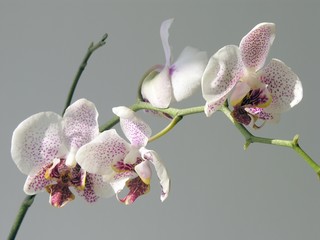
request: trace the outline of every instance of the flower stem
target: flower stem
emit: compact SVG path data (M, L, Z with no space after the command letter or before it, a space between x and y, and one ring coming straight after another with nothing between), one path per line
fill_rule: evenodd
M235 126L241 133L244 137L246 141L245 146L244 144L244 149L247 149L251 143L258 143L269 144L278 146L287 147L291 148L300 155L318 175L319 177L320 175L320 166L301 148L298 142L299 136L297 135L291 140L284 140L267 138L259 137L255 136L248 131L242 124L240 124L234 120L228 107L224 106L220 107L220 111L224 113Z
M198 107L195 107L183 109L171 109L174 116L171 122L162 130L153 136L149 139L149 142L151 142L161 137L167 133L174 128L175 125L183 119L183 117L188 115L195 114L199 113L204 112L204 107L202 106Z
M36 195L30 195L26 196L20 207L19 211L13 224L11 230L7 239L10 240L16 239L15 238L17 233L20 227L26 213L29 208L32 204Z
M162 130L150 138L149 138L148 142L151 142L161 137L167 133L174 128L174 127L178 122L182 120L183 117L181 116L177 116L175 117L174 117L167 127L166 127Z
M186 109L168 108L157 108L148 103L138 100L137 102L130 107L129 108L134 111L136 112L140 110L151 110L151 111L164 113L172 118L181 117L188 115L200 113L204 111L204 107L203 106L187 108ZM100 132L106 131L107 130L111 128L119 122L119 117L115 116L111 120L104 124L100 126ZM169 128L167 132L171 130L173 128ZM177 124L181 119L179 121L175 120Z
M82 61L75 76L71 87L68 94L64 110L63 109L63 114L71 103L72 99L74 93L79 80L83 72L87 65L87 63L89 59L93 52L102 46L106 43L105 40L107 39L108 35L109 34L105 34L102 38L97 44L91 43L88 48L87 51L87 52Z
M279 146L292 148L296 152L306 161L309 165L318 175L320 178L320 167L300 146L298 142L298 134L291 140L287 140L275 139L260 137L254 135L246 129L243 125L236 122L232 116L230 111L227 105L225 105L220 108L220 111L224 113L245 138L246 142L243 149L247 149L251 143L258 143L269 144ZM171 108L165 108L165 109L153 107L151 104L144 102L138 100L137 103L133 104L130 108L134 111L145 110L150 110L156 112L160 112L172 117L172 121L162 130L150 138L149 142L153 141L161 137L173 129L176 124L182 120L183 116L200 113L204 112L204 107L202 106L183 109ZM119 122L119 117L115 117L108 122L100 127L101 132L109 129L115 125Z

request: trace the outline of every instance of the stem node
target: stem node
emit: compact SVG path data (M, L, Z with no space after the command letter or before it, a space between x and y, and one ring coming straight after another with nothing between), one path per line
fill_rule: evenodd
M247 139L244 145L244 150L247 150L250 145L252 142L253 141L251 141L248 139Z
M292 142L294 146L298 146L299 144L298 145L299 136L300 135L296 134L293 139Z

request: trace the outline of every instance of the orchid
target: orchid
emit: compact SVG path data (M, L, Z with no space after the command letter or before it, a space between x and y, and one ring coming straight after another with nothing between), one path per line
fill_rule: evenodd
M150 180L152 172L150 166L150 162L155 168L162 188L161 199L163 202L167 197L169 192L170 182L167 172L158 155L155 151L146 149L145 147L151 134L151 129L146 123L136 116L132 110L125 107L115 107L112 111L120 117L120 124L122 129L130 144L125 140L119 136L115 129L105 131L92 141L80 148L76 157L81 167L87 171L94 174L103 175L104 181L109 182L113 188L119 200L126 204L131 204L140 196L147 193L150 189ZM129 189L129 193L123 198L119 198L118 194L123 190L126 185Z
M115 196L119 202L129 205L150 191L152 176L155 172L158 178L161 190L160 198L163 202L168 196L170 189L170 179L165 166L156 151L147 149L147 144L163 137L188 116L198 114L209 116L218 110L225 115L239 131L245 140L244 149L248 148L253 143L268 144L293 149L320 177L320 166L300 147L299 134L288 140L269 138L253 135L246 126L250 125L254 128L260 128L267 122L277 122L281 113L290 109L301 101L303 94L302 85L297 75L279 59L273 59L264 67L271 46L275 37L275 25L271 23L261 23L254 27L240 42L239 46L229 45L222 48L207 61L207 54L187 46L175 62L171 61L171 51L169 43L169 32L173 19L162 22L160 33L165 55L165 64L152 67L143 77L138 87L138 97L129 109L123 106L112 108L114 116L102 125L98 126L98 111L93 103L85 99L81 99L71 104L79 80L93 52L105 44L108 34L104 34L99 42L91 43L76 73L68 94L62 116L53 112L41 112L31 116L19 124L13 133L11 151L12 159L22 173L28 175L23 189L27 195L22 203L9 235L8 239L14 239L28 209L32 204L37 193L46 191L50 194L49 203L56 207L62 207L75 198L74 192L91 204L102 198ZM135 113L141 110L153 112L171 121L153 136L150 126ZM183 108L172 107L171 104L185 99L193 94L200 85L206 104ZM124 136L120 136L114 128L119 123ZM201 123L194 122L196 128L201 127ZM202 137L192 136L190 138L203 140Z
M141 94L144 100L151 103L154 106L160 108L166 108L173 102L179 102L191 96L200 85L201 77L207 63L207 56L206 52L202 52L192 47L186 47L182 52L176 61L172 64L171 57L172 59L170 46L168 41L169 35L169 29L174 19L168 19L161 24L160 33L165 55L165 65L157 65L150 70L150 73L144 80L141 87Z
M237 122L247 125L251 123L254 127L258 127L255 123L259 118L264 122L269 121L278 122L281 113L288 110L293 107L301 101L303 94L302 85L297 75L287 66L281 61L277 59L272 59L268 65L263 68L265 62L270 48L275 37L275 25L272 23L260 23L251 30L241 41L239 47L234 45L228 45L222 48L215 54L211 57L202 77L202 90L203 96L206 101L205 112L207 116L211 115L222 106L227 99L231 91L233 90L230 101L233 108L232 115Z
M74 194L70 191L69 187L74 187L80 196L81 196L88 202L96 202L100 195L104 197L111 196L111 191L106 191L110 186L102 181L102 176L88 173L81 168L77 163L75 157L77 150L83 145L98 136L99 133L97 120L98 114L94 104L85 99L80 99L68 107L62 117L54 112L41 112L30 117L20 123L13 133L11 151L12 159L22 173L28 175L24 188L25 193L29 195L33 195L46 190L50 194L50 198L49 202L56 207L61 207L75 198Z

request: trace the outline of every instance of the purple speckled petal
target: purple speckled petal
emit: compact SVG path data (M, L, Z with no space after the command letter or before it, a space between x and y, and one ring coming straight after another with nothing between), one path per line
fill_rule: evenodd
M130 150L130 146L125 140L120 137L114 129L112 129L102 133L97 137L93 140L87 144L81 147L77 152L76 156L76 160L82 168L90 173L93 173L103 175L107 175L113 172L112 167L112 162L123 160L126 155Z
M70 148L77 149L86 143L90 142L91 140L99 134L99 128L97 120L98 116L98 113L94 104L86 99L80 99L75 102L67 108L63 117L62 124L66 143Z
M145 160L150 161L154 166L158 177L160 181L161 189L161 198L160 196L161 201L164 201L168 196L170 189L170 179L168 175L167 171L161 160L159 156L156 152L152 150L148 150L144 148L141 149L141 154L144 159Z
M273 119L274 117L272 113L269 113L264 110L266 109L255 107L251 107L253 108L245 108L246 111L252 115L253 115L258 118L262 120L268 120L268 121Z
M43 167L38 173L32 176L28 176L24 186L24 192L29 195L33 195L38 193L44 191L46 187L55 183L55 181L53 180L48 180L45 178L45 174L47 170L51 165L52 164L47 164L49 165Z
M86 178L86 182L84 190L81 190L77 189L78 194L82 197L89 203L95 203L101 197L107 198L112 196L115 194L112 188L109 183L105 182L103 182L103 177L100 175L93 174L87 173Z
M100 197L107 198L111 197L115 195L115 193L109 182L107 182L103 181L103 176L95 174L92 174L88 173L87 176L89 176L91 184L92 187L95 194Z
M137 147L137 148L146 146L149 138L150 137L152 132L151 129L148 124L147 124L142 120L138 117L136 115L132 110L126 107L120 106L121 107L116 107L112 109L114 113L115 114L120 117L120 123L122 130L126 136L133 146Z
M225 96L221 98L217 101L210 102L206 102L205 106L204 107L204 111L207 117L211 116L211 115L219 109L224 103L227 100L228 96L229 95L225 95Z
M112 174L114 175L108 177L104 176L104 181L109 182L111 186L116 194L117 199L120 201L119 194L123 189L126 185L126 182L131 179L136 178L138 175L133 171L123 171L121 172Z
M261 71L260 76L261 82L265 83L268 89L272 96L272 103L264 110L267 112L274 112L279 113L288 110L293 107L300 102L303 96L303 88L298 76L287 66L281 61L276 59L272 59L268 65L263 69Z
M171 79L174 100L179 102L189 97L197 90L200 85L202 75L206 66L208 59L206 52L202 52L194 48L190 47L186 47L182 52L177 60L171 67L172 70Z
M242 39L239 46L241 54L241 57L246 68L258 70L263 66L267 57L270 48L272 44L275 37L275 25L272 23L261 23L256 26L245 36Z
M172 25L174 19L170 19L163 21L160 28L160 35L161 39L165 54L166 66L169 67L171 63L171 51L169 43L169 28L171 27L171 23Z
M61 125L61 118L58 114L51 112L43 112L34 115L21 122L15 130L14 130L12 138L11 153L13 160L21 172L28 175L36 174L41 168L52 162L53 159L59 155L63 155L63 151Z
M240 56L240 52L238 47L233 45L229 45L222 48L210 58L209 62L204 72L202 79L202 93L204 98L207 102L206 111L207 116L211 115L211 114L221 106L226 98L226 96L232 89L243 75L244 74L244 70Z

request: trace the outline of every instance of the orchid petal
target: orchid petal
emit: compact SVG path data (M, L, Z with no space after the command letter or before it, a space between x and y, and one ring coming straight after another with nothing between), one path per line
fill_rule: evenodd
M274 117L272 113L269 113L264 110L266 109L255 107L249 107L244 109L246 110L246 111L252 115L258 118L263 120L267 120L269 121L273 119Z
M256 26L245 36L242 39L239 46L242 60L246 68L250 69L259 70L264 64L271 46L275 37L275 24L271 23L261 23Z
M242 64L240 56L240 52L237 46L229 45L222 48L210 58L209 62L204 72L202 79L202 93L204 98L207 102L206 106L207 112L205 113L210 115L222 105L227 97L226 96L232 89L243 75L244 70Z
M118 198L119 200L118 195L123 189L126 185L126 183L130 178L128 177L126 178L122 178L116 181L114 181L110 182L110 186L111 185L113 189L116 194L117 200Z
M52 162L55 157L60 154L64 154L62 143L61 123L61 118L58 114L51 112L43 112L31 116L19 124L17 128L14 130L12 138L11 153L13 160L21 172L28 175L36 174L41 168Z
M207 117L211 116L211 115L219 109L224 103L227 100L228 96L229 95L225 95L225 96L218 100L219 101L206 102L205 106L204 107L204 111Z
M130 148L129 152L128 153L125 157L123 161L124 164L133 164L137 162L137 160L140 156L139 148L136 147L131 145Z
M91 187L96 195L100 197L107 198L111 197L116 194L115 193L109 182L107 182L103 181L103 176L95 174L92 174L88 173L87 176L89 176L91 184Z
M28 176L26 181L24 185L24 192L29 195L33 195L38 193L44 191L46 187L55 183L55 181L50 179L49 180L45 178L45 174L47 170L51 164L47 165L49 166L44 167L36 174L32 176Z
M79 149L76 155L76 159L78 163L82 168L90 173L105 175L109 174L113 172L112 167L112 163L115 161L119 161L123 159L130 149L130 145L126 141L120 137L114 129L112 129L102 133L97 137L93 140Z
M161 188L162 190L160 199L163 201L166 199L170 190L170 180L166 169L161 160L159 156L155 151L142 148L141 150L141 154L144 159L150 161L154 166L158 177L160 181Z
M86 143L90 142L91 140L99 134L99 128L97 120L98 116L98 113L94 104L86 99L80 99L71 105L67 108L63 117L62 124L65 137L66 144L68 144L69 148L76 150Z
M169 67L171 63L171 51L169 43L169 28L171 27L171 23L172 25L174 19L169 19L164 21L163 21L160 28L160 35L161 39L165 54L166 66L167 67Z
M141 87L141 93L144 99L149 102L155 107L162 108L167 108L169 105L171 101L172 97L172 89L171 80L169 74L169 69L170 68L166 67L154 77L152 78L148 78L144 79L144 80Z
M172 86L174 99L178 102L192 95L195 91L200 86L201 78L203 74L205 68L208 61L208 58L206 52L202 52L194 48L190 47L186 47L182 52L175 63L170 67L171 73L172 71L171 80Z
M107 198L112 196L115 194L109 183L105 182L103 182L103 179L101 175L92 174L88 173L86 177L86 182L84 190L79 190L77 189L78 194L82 197L89 203L93 203L95 202L101 197Z
M281 112L286 111L293 107L300 102L303 96L303 90L301 82L296 74L287 66L281 61L277 59L272 59L268 65L261 71L260 76L261 82L265 83L272 96L272 102L264 111L271 112Z
M148 140L152 133L151 129L148 124L147 124L142 120L138 117L136 115L132 110L126 107L120 106L122 107L116 107L112 109L115 114L120 117L120 124L123 131L125 135L131 143L134 146L139 147L146 146Z
M138 176L135 172L131 171L125 171L113 175L112 177L108 176L107 177L103 176L105 181L109 182L111 186L116 194L117 199L119 200L118 195L123 189L126 185L126 182L129 180L134 178Z

